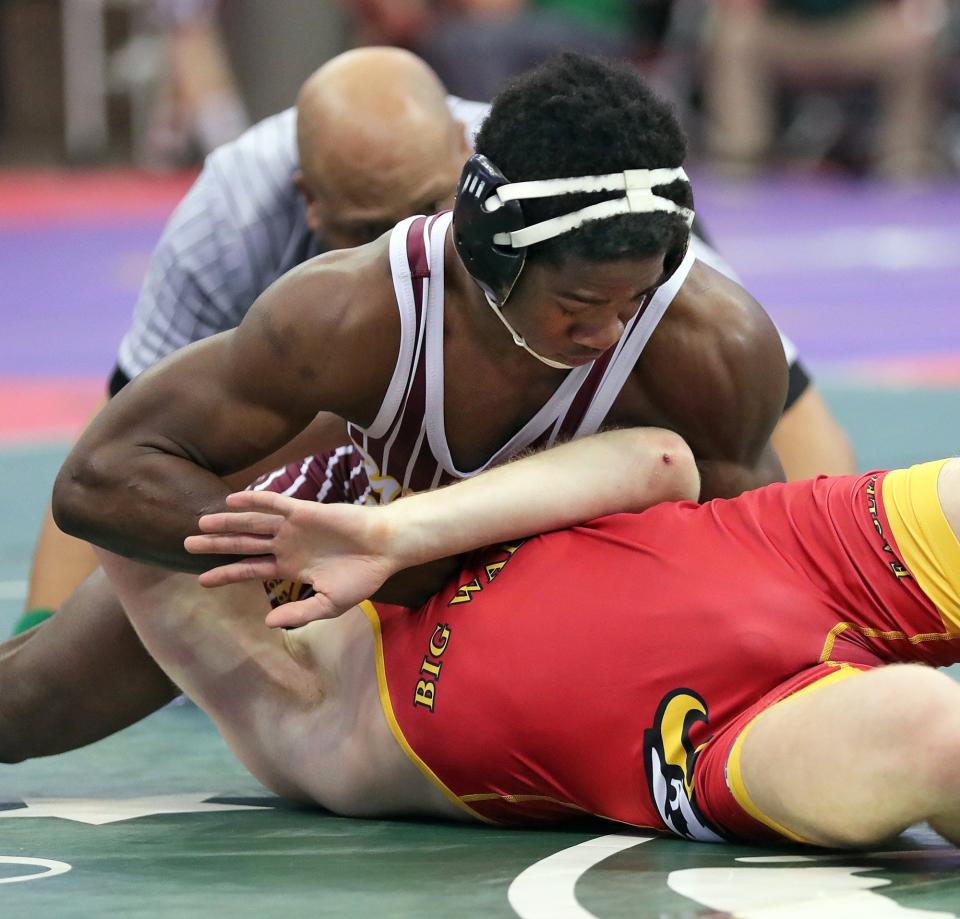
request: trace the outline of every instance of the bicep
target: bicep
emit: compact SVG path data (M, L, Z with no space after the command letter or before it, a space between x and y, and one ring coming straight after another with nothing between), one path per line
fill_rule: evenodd
M88 445L110 456L113 464L135 454L154 452L179 456L222 476L252 465L287 442L313 419L320 397L296 375L297 360L285 362L260 322L244 323L240 327L191 344L171 354L133 380L110 403L86 437Z

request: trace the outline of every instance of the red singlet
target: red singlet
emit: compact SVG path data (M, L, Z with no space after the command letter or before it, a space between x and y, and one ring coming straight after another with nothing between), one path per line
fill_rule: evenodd
M660 505L640 515L619 515L477 554L456 582L418 611L384 604L364 605L382 639L381 692L388 718L415 762L475 816L499 823L527 823L560 819L584 812L698 839L770 839L776 834L744 813L731 796L725 776L729 751L743 725L768 705L843 664L862 667L907 660L939 665L957 661L960 643L949 640L941 617L900 561L880 498L881 474L769 486L731 500Z

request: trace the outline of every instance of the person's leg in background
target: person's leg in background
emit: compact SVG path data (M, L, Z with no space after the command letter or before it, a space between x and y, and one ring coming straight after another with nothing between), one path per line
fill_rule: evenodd
M706 113L707 146L711 156L720 168L734 173L754 171L768 151L772 135L772 101L770 97L770 77L761 45L765 15L762 5L750 0L720 0L711 6L705 41L704 97Z
M98 566L92 547L88 544L63 533L55 524L48 504L46 508L31 563L28 584L28 590L23 613L14 625L13 634L17 635L43 622L57 611L70 595ZM106 402L106 398L96 408L88 421L92 419Z

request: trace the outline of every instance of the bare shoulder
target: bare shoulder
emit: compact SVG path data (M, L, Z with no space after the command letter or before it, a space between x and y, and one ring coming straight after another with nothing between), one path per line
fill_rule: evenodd
M784 358L779 335L770 317L759 303L743 286L700 261L696 261L670 308L671 313L682 319L689 330L718 348L726 358L749 358L751 363L759 362L773 370L778 370Z
M733 459L754 456L765 446L784 406L787 383L787 366L777 329L759 303L740 285L697 260L653 336L641 361L644 384L655 396L656 404L670 404L669 416L692 445L700 446L698 456L723 456Z
M284 377L293 385L335 396L335 403L322 406L346 418L362 421L373 401L386 389L395 364L400 338L400 319L391 278L388 235L366 246L323 254L306 262L279 278L259 297L239 327L235 347L251 353L238 363L286 367Z

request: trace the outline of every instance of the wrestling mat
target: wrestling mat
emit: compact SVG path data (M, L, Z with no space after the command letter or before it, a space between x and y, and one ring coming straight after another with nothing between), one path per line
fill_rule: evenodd
M920 826L877 852L849 853L715 846L647 836L612 825L583 825L550 832L341 819L327 813L290 807L264 791L233 758L202 713L190 705L173 705L117 737L60 757L0 768L0 917L285 917L570 917L740 917L744 919L831 919L835 917L960 917L960 852ZM798 344L842 423L851 431L863 468L906 464L956 452L960 434L960 316L954 298L960 266L957 187L912 192L782 181L755 187L698 184L698 204L719 245ZM71 437L102 391L151 246L187 179L149 185L128 175L0 177L0 313L6 338L0 362L0 630L4 636L21 609L32 546L53 477Z
M960 915L960 852L920 827L881 850L859 853L777 850L691 843L598 824L550 832L344 819L323 812L290 807L267 793L236 763L199 709L183 705L167 708L121 735L78 752L21 766L0 768L0 886L0 914L6 919L25 917L288 917L511 917L530 919L735 916L747 919L854 917L944 917Z

